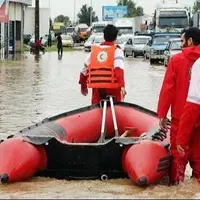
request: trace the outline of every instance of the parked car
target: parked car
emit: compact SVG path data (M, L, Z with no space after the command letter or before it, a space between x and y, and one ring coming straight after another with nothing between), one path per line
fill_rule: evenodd
M145 59L149 59L150 57L150 51L152 43L152 39L148 41L148 43L144 46L143 51L144 57Z
M96 35L94 40L93 44L101 44L104 40L104 38L102 34L100 35Z
M73 48L74 46L74 42L71 36L72 35L67 35L69 34L65 35L61 35L62 39L62 43L63 47L69 47Z
M71 35L72 35L75 30L75 27L67 27L66 30L66 34Z
M91 51L91 45L93 44L95 39L95 35L91 35L84 44L84 50L87 51Z
M119 37L118 39L117 37L116 44L120 46L121 50L124 51L124 47L125 47L124 43L121 37Z
M180 40L180 34L172 33L156 33L153 37L152 43L151 41L149 44L149 46L146 46L145 48L146 55L148 51L149 52L149 56L150 64L154 64L157 60L157 62L160 61L164 62L164 52L168 43L170 39L175 38L179 38ZM146 48L148 47L148 49Z
M134 36L132 33L132 35L130 34L123 34L119 37L123 40L124 46L126 44L128 40Z
M134 36L130 38L129 39L125 45L124 50L124 54L126 57L131 56L135 57L139 56L143 56L144 54L144 47L148 42L151 38L150 36Z
M84 44L84 50L87 51L91 51L91 46L94 44L101 44L104 40L103 34L94 34L96 35L91 35L88 39ZM124 44L122 39L120 38L122 37L118 37L116 41L116 44L120 46L120 47L124 52Z
M177 39L170 39L170 41L168 43L164 52L164 65L167 67L169 59L170 59L170 57L180 52L181 52L181 39L179 38L175 38Z

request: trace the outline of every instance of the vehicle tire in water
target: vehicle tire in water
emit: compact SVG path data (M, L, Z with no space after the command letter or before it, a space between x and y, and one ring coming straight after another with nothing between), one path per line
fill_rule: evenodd
M149 58L147 56L146 52L144 52L144 59L148 60Z
M127 57L128 57L128 56L125 50L124 52L124 56Z
M154 59L150 59L150 63L151 65L155 64L155 60Z

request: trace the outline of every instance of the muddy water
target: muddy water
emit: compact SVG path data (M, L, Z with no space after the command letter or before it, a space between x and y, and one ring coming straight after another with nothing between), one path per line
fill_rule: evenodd
M40 121L44 118L90 104L90 93L87 97L83 97L80 93L80 89L77 83L80 69L82 68L86 53L79 51L73 52L65 53L62 60L57 60L57 53L47 53L38 58L38 57L27 55L23 58L19 57L16 62L0 63L0 137L4 139L7 135L15 133L21 129ZM110 180L105 182L97 181L69 181L44 178L34 178L25 182L11 184L4 186L0 186L0 198L124 198L200 198L199 187L195 181L189 179L191 169L187 169L185 183L175 187L168 187L165 182L159 185L148 187L143 189L136 186L129 180ZM129 57L126 61L126 72L125 70L127 94L126 101L141 105L155 111L159 92L165 70L164 66L149 66L149 62L145 61L141 58L135 59Z

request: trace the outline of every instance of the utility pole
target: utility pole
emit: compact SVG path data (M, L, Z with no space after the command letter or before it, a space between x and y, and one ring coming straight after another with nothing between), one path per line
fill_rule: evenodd
M74 0L74 27L76 23L76 0Z
M93 13L92 4L92 0L91 1L91 5L90 18L90 26L92 26L92 11Z
M51 7L50 3L51 5L50 0L49 1L49 35L51 32L51 27L52 23L51 18Z
M35 0L35 43L38 39L39 41L40 34L39 19L40 18L39 15L39 9L40 11L39 4L39 0Z

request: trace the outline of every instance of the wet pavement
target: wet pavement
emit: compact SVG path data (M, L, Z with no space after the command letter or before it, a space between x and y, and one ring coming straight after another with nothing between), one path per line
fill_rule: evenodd
M0 67L0 136L3 138L39 121L47 117L85 106L90 104L91 93L86 97L82 96L80 92L80 87L78 83L80 69L83 67L83 63L87 53L81 51L65 52L61 61L55 52L43 54L39 57L29 54L15 58L16 62L1 62ZM193 180L189 180L190 170L188 167L186 174L186 179L185 183L174 187L169 187L164 183L146 188L140 188L136 186L129 180L109 180L105 182L99 181L69 181L44 178L34 178L25 182L11 184L4 186L0 186L0 198L119 198L123 199L128 198L200 198L199 185ZM164 66L150 66L148 61L144 61L143 58L135 58L130 57L125 60L126 65L125 74L127 94L125 101L140 105L152 110L156 111L158 96L165 70Z

